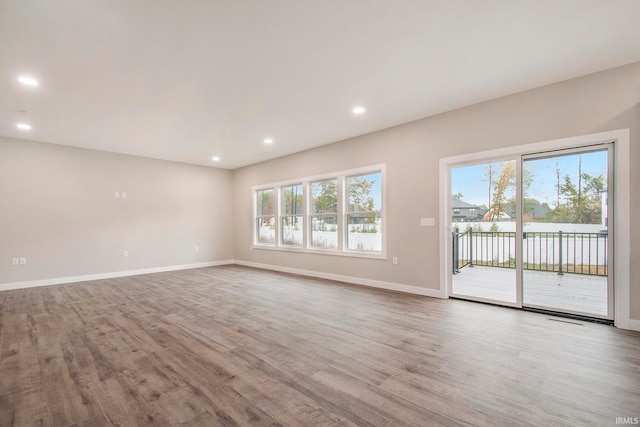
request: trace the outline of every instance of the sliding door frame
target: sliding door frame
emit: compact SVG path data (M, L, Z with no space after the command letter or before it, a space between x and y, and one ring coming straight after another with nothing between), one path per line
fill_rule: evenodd
M551 307L537 306L533 304L526 304L524 300L524 268L518 275L522 307L569 314L607 320L614 320L614 281L615 261L613 248L615 247L615 206L615 183L614 170L615 144L611 142L603 142L571 148L561 148L553 150L520 155L520 167L517 172L516 185L518 189L522 190L522 176L524 169L524 165L526 161L564 156L575 155L597 151L607 151L607 174L606 179L607 193L607 214L611 219L608 223L607 227L610 240L607 245L607 316L600 316L589 313L556 309ZM523 219L524 205L524 196L516 197L518 204L516 211L516 229L520 234L517 247L521 248L519 256L516 249L517 266L522 266L524 262L522 258L524 239L524 223Z
M509 147L449 157L440 159L440 234L440 295L447 299L451 294L452 277L451 233L449 233L451 221L451 168L461 165L488 162L506 158L517 158L527 154L569 149L606 143L614 143L613 159L609 160L613 168L612 175L615 186L613 190L614 210L610 220L614 235L614 243L612 250L615 255L615 262L610 280L614 280L614 308L613 313L615 326L625 329L631 328L629 287L630 280L630 136L629 128L612 131ZM521 180L522 168L522 161L516 163L517 173ZM516 245L520 252L518 256L522 255L522 245ZM521 229L516 238L521 242ZM522 277L521 271L515 275ZM521 212L521 205L516 211ZM518 300L522 300L520 293ZM520 291L522 287L519 282Z
M475 296L470 296L462 294L455 294L453 291L453 279L450 275L451 280L448 284L448 296L480 302L518 308L522 307L521 267L519 262L516 262L514 287L515 285L516 300L513 302L502 300L497 300ZM521 166L521 155L508 155L506 156L477 159L460 163L450 164L447 176L451 177L451 172L454 168L478 165L485 165L490 163L509 162L513 162L516 169L516 181L514 185L515 189L515 201L519 200L520 188L519 190L520 174L519 169ZM516 260L520 259L521 250L518 246L518 239L521 234L516 225L515 249L516 253ZM446 231L451 237L452 233L451 209L448 210L449 217ZM451 264L448 271L453 271L453 260L451 260ZM449 185L448 194L448 198L450 201L451 190ZM450 245L448 249L448 254L452 254L452 248ZM516 206L516 219L520 209Z

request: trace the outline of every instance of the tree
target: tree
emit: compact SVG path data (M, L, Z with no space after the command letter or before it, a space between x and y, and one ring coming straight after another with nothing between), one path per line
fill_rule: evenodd
M536 210L538 210L540 206L540 202L533 198L529 197L530 188L535 178L535 163L526 163L522 170L522 180L523 202L523 211L522 213L524 222L529 222L535 217ZM514 195L509 201L510 206L514 208L507 211L513 218L515 215L515 207L516 203Z
M556 204L556 208L557 210L560 206L560 168L558 159L556 158Z
M602 199L601 195L605 188L605 179L603 175L592 176L583 172L582 177L584 183L581 200L582 209L581 222L591 224L600 223L602 211Z
M488 183L488 206L491 206L492 202L492 192L494 179L497 172L496 167L493 163L488 163L485 167L485 174L482 180L483 181Z
M556 188L557 196L555 209L547 214L547 218L550 222L561 223L572 223L577 222L577 214L578 210L577 197L578 192L576 187L569 175L565 175L561 179L557 181ZM559 170L557 167L556 174Z
M303 204L302 185L294 185L292 186L284 187L283 194L283 199L284 215L301 215L302 213Z
M502 213L506 212L506 206L508 193L515 183L515 167L514 162L510 161L508 162L504 162L500 176L495 184L493 199L489 212L489 218L491 221L495 221L499 219Z
M349 212L360 212L365 211L370 213L366 215L367 223L375 223L377 218L377 212L372 212L375 208L375 202L373 197L371 194L371 190L375 182L374 180L359 176L361 177L357 177L349 178L348 182Z
M545 218L546 214L550 210L546 202L542 203L538 200L533 198L525 198L523 201L524 206L523 217L523 222L539 222L543 218Z
M582 182L583 178L582 173L582 156L579 156L578 161L578 187L577 194L578 216L578 223L582 223L583 204L582 201Z
M560 188L561 194L564 198L565 202L565 206L568 212L572 212L574 213L578 211L578 192L569 175L564 175L564 182Z
M313 183L312 190L314 213L328 213L337 212L337 186L335 180L328 180Z
M372 210L374 201L371 195L371 189L374 183L374 180L368 180L363 177L355 177L348 180L349 211L363 211Z
M452 197L454 200L462 200L463 196L463 193L459 192L460 193L453 194Z
M260 190L257 194L258 198L257 202L258 208L258 215L263 216L273 216L275 211L274 206L274 193L273 189L266 189L264 190Z
M313 214L323 214L318 216L317 219L319 222L319 230L326 230L325 224L328 218L330 224L336 224L337 216L336 217L338 200L337 193L337 185L336 180L328 180L324 181L315 182L311 185L311 189L313 204Z
M605 187L605 180L603 175L592 176L586 173L581 173L579 179L579 184L576 186L569 175L565 175L560 183L557 187L558 199L557 205L554 210L548 212L547 219L551 222L560 222L589 224L600 223L602 210L601 201L601 193Z

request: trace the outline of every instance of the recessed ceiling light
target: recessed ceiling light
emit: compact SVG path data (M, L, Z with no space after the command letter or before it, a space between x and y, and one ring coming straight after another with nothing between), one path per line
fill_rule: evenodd
M221 158L217 156L213 156L212 159L213 161L217 162L221 160Z
M32 129L31 125L24 123L19 123L15 126L18 128L22 130L30 130Z
M273 139L271 138L266 138L265 140L264 138L264 143L267 144L271 144L273 143Z
M30 77L22 76L17 79L21 82L21 83L30 86L38 86L38 84L39 84L37 80Z
M353 108L353 113L359 115L364 113L365 112L365 108L361 106L357 106Z

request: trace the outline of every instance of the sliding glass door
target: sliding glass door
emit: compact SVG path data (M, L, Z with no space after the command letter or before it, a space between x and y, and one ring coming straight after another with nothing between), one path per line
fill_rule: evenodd
M451 169L450 213L451 217L451 296L511 306L547 310L613 320L613 290L609 278L612 260L611 223L612 185L610 177L613 144L596 146L518 156L497 161L458 166Z
M516 274L516 159L505 160L469 165L453 168L451 172L451 219L452 256L453 260L452 275L452 296L515 306L519 304Z
M610 205L609 159L611 146L596 149L590 148L524 156L522 164L522 218L523 306L608 319L612 319L612 290L609 284L611 235L609 228Z

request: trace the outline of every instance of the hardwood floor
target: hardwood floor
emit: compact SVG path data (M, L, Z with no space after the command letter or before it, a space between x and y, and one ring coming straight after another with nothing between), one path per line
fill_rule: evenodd
M12 291L0 292L0 425L98 426L103 425L170 425L203 426L226 425L358 426L505 425L616 425L616 417L640 417L640 334L591 323L550 320L549 316L455 300L438 300L241 267L224 266Z

